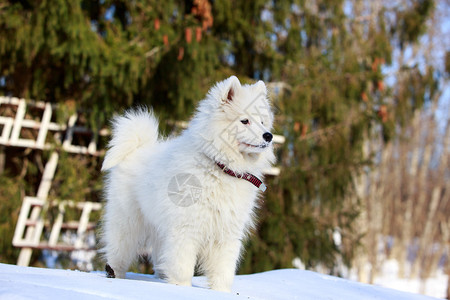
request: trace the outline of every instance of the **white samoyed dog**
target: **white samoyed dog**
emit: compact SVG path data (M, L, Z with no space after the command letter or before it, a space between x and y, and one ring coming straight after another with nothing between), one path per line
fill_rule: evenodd
M192 120L180 136L168 140L160 138L158 132L158 121L152 113L142 108L128 111L122 116L115 117L112 122L112 138L102 166L102 171L107 171L105 189L106 204L102 227L102 250L107 261L106 270L109 277L123 278L130 265L139 254L146 253L150 255L157 276L173 284L190 286L195 267L207 276L210 287L215 290L230 291L242 248L242 242L254 224L254 216L258 195L266 188L261 179L263 170L269 167L274 161L271 130L274 117L268 100L266 86L261 80L252 85L241 85L237 77L233 76L214 86L200 103Z

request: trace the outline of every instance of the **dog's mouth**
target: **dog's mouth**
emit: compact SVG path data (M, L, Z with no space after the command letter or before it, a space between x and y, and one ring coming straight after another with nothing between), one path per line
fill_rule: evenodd
M270 144L268 143L264 143L257 145L249 144L244 142L240 142L240 144L250 148L259 148L263 149L267 147Z

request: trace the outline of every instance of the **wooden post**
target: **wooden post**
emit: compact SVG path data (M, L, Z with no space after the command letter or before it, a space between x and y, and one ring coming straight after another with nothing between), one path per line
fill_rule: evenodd
M36 142L36 147L40 149L43 149L45 145L45 142L52 114L52 108L50 103L46 103L45 106L44 112L40 126L39 132L38 135Z
M82 247L84 243L84 239L89 220L89 217L92 210L93 206L91 202L86 202L84 205L80 219L80 221L77 232L77 239L75 242L75 248L82 248Z
M41 181L38 189L37 196L38 199L46 201L56 169L59 157L58 152L53 152L50 157L50 158L45 167ZM44 223L42 217L40 216L42 208L38 206L32 208L30 220L37 222L33 229L33 227L28 227L25 237L26 240L31 240L39 242L40 237L43 229ZM18 260L16 265L23 266L28 266L31 258L32 252L32 248L22 248L20 252Z

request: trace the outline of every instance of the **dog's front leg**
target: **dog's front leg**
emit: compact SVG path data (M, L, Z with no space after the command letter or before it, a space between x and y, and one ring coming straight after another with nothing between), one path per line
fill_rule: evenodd
M230 292L238 261L242 244L240 240L231 240L231 241L216 243L210 248L204 259L204 263L203 267L205 271L211 289L228 292Z
M192 279L196 262L198 247L194 240L186 238L178 239L167 240L162 249L160 255L157 260L157 264L155 267L156 271L160 277L164 279L169 283L184 286L191 286Z

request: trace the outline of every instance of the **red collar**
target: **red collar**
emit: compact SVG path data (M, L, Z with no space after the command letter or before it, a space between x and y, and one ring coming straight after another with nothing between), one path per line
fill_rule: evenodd
M252 174L248 173L238 174L227 168L224 164L217 162L216 163L219 168L220 168L227 174L234 177L243 179L248 181L258 188L263 192L267 189L266 185L258 178Z

